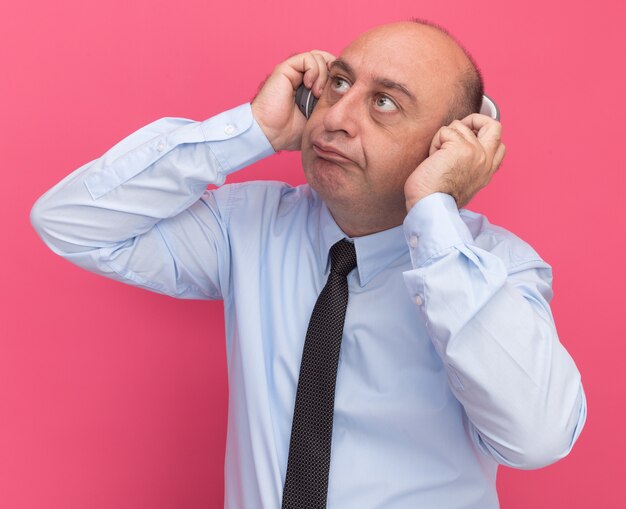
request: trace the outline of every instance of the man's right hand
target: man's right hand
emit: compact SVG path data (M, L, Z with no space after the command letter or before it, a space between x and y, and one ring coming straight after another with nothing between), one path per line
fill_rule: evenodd
M275 151L286 150L299 150L301 146L301 139L306 119L295 104L295 94L298 87L303 83L307 88L311 88L315 96L319 98L327 81L328 71L328 63L335 60L335 56L327 52L318 50L312 51L295 55L278 65L267 79L251 104L253 116L265 134Z

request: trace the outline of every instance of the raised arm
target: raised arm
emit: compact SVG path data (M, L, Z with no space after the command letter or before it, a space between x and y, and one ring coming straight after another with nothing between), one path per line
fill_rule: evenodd
M293 56L276 67L253 102L223 113L203 122L172 118L161 119L133 133L102 156L73 172L41 197L31 211L32 224L43 240L53 251L83 268L117 280L180 298L217 299L222 298L229 271L228 211L229 187L210 192L205 190L209 184L221 186L229 174L277 151L299 149L305 118L294 104L295 91L301 83L312 86L316 95L320 94L327 77L327 62L335 57L328 53L313 51Z
M250 105L242 105L203 122L171 118L161 119L133 133L100 157L75 171L39 198L31 212L32 224L46 244L56 253L86 269L114 279L151 290L181 298L218 299L222 293L221 285L228 270L228 238L226 233L228 189L206 192L207 184L221 185L228 174L274 152L252 115Z
M581 431L586 417L586 404L579 373L572 359L559 341L550 309L552 273L550 267L525 243L505 230L495 227L466 211L459 213L458 207L465 205L478 190L488 183L504 156L500 124L483 115L474 114L440 129L433 139L429 156L406 181L405 192L408 213L404 225L414 269L404 274L407 287L427 325L434 345L448 371L450 386L467 413L477 445L501 463L518 468L537 468L556 461L568 453Z
M484 219L467 211L458 212L450 195L437 193L428 196L415 205L405 220L404 226L414 268L404 274L406 285L426 323L434 345L448 372L449 386L467 413L477 445L500 463L517 468L539 468L560 459L569 452L582 429L586 415L586 404L579 373L572 359L559 340L549 305L552 296L551 269L527 244L508 232L488 224Z

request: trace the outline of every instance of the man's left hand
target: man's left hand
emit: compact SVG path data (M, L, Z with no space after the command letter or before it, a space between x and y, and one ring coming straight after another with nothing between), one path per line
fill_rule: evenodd
M429 155L406 180L404 190L407 212L418 201L425 196L438 192L450 194L454 197L458 208L464 207L480 189L486 186L504 158L505 147L501 140L502 128L501 123L483 114L472 114L460 120L454 120L450 125L442 127L435 135L430 146Z

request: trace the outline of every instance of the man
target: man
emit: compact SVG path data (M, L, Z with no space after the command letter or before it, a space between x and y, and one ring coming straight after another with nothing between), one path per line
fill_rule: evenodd
M34 226L50 248L80 266L121 281L182 298L224 299L230 396L226 462L226 508L324 507L337 508L442 508L489 509L498 507L495 480L498 463L525 469L544 466L566 455L582 429L587 411L579 373L557 337L548 304L551 297L551 268L522 240L462 207L487 183L504 156L500 123L475 113L483 89L471 59L445 32L425 22L384 25L364 34L346 48L338 59L322 50L297 55L277 66L251 105L244 105L201 123L165 118L134 133L101 157L74 172L37 201L31 216ZM300 149L308 187L260 182L222 186L227 174L275 152ZM295 91L302 82L320 99L308 122L294 106ZM324 300L345 290L338 344L328 339L327 327L337 331L336 308ZM331 415L317 412L330 401ZM344 272L337 276L336 267L345 262ZM319 365L320 355L334 365ZM206 192L209 183L222 187ZM338 359L326 353L335 348Z

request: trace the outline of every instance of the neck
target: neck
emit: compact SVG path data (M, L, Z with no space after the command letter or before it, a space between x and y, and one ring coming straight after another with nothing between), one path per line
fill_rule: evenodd
M341 230L351 238L364 236L393 228L402 224L406 215L406 210L403 206L396 210L382 212L372 212L373 207L368 210L361 210L356 212L352 210L345 210L340 206L332 206L327 202L327 206L333 218Z

